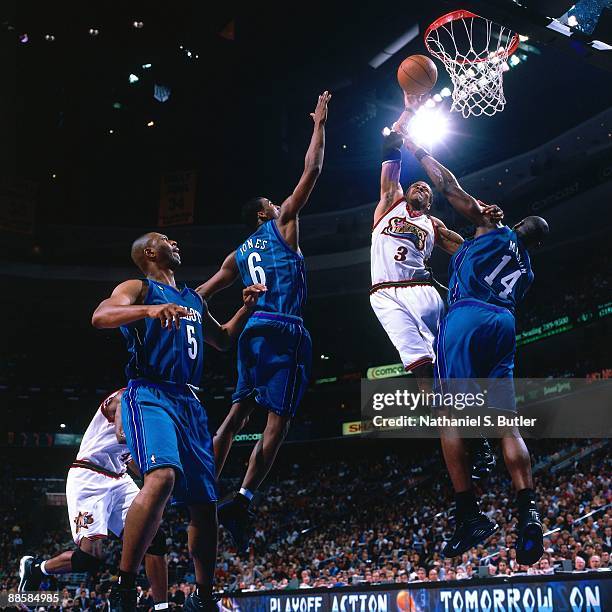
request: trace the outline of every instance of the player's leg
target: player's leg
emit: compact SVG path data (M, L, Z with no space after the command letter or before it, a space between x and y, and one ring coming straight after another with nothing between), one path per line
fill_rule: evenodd
M155 604L167 604L168 592L168 579L165 534L160 526L145 554L145 571L151 587ZM109 530L123 539L124 530L128 512L140 491L130 476L126 476L117 483L113 493L112 508L108 523Z
M151 544L160 526L164 509L172 493L175 482L175 472L173 467L161 467L145 474L143 487L133 501L126 516L123 538L123 547L120 568L120 575L128 575L134 578L142 562L146 551ZM133 580L129 580L130 585Z
M308 331L300 324L289 321L273 321L252 329L248 348L245 344L243 355L247 352L253 356L250 378L252 386L251 394L259 405L269 411L266 426L251 454L246 474L240 490L219 505L219 522L230 532L238 550L244 550L248 544L248 534L252 520L251 501L255 492L267 475L286 436L292 419L308 385L312 356L312 343Z
M506 427L501 432L501 446L506 467L511 477L513 485L517 493L517 503L519 512L517 552L517 560L524 565L532 565L540 559L544 551L542 523L537 508L529 451L517 427ZM509 313L496 318L496 345L497 359L489 374L499 385L497 392L501 397L500 403L506 408L516 413L514 389L512 381L516 340L514 319Z
M217 479L222 470L228 455L235 436L245 427L256 404L252 398L246 398L233 404L226 418L216 432L213 439L216 470Z
M472 481L472 466L468 447L457 428L448 426L440 429L441 444L444 459L455 494L456 514L456 529L443 551L445 556L452 557L459 555L491 536L498 526L480 512ZM436 377L443 386L453 379L471 379L480 377L475 353L478 349L479 330L488 325L488 318L478 311L465 308L452 309L441 324L437 341L437 354Z
M136 604L135 580L137 572L161 522L164 509L177 483L182 480L182 466L179 454L175 420L171 413L176 403L175 398L158 387L130 381L127 390L122 397L122 415L127 445L140 471L144 476L144 485L132 502L125 518L122 553L118 584L111 597L112 606L121 610L133 610Z
M150 584L154 601L155 604L166 603L168 598L168 579L167 560L165 555L158 555L147 552L145 555L145 571Z
M80 539L79 546L76 550L67 550L47 560L37 559L32 556L23 556L20 562L20 577L19 592L30 591L37 591L45 576L85 572L93 574L102 567L104 556L104 545L105 537L100 537L94 540L85 537Z
M196 591L187 598L184 606L186 611L195 610L218 610L213 598L214 573L217 550L217 535L218 531L216 507L216 503L211 502L189 506L190 518L188 529L188 548L194 564L196 580Z
M505 464L511 476L514 487L517 493L517 502L519 513L517 552L517 560L524 565L532 565L540 559L544 551L542 523L537 508L535 491L533 485L530 456L524 441L516 427L511 430L505 432L501 440L501 446L503 451Z

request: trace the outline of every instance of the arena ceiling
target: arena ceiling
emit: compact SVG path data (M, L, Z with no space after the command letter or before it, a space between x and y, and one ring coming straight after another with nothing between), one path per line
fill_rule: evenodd
M156 224L160 177L164 171L190 169L198 171L196 224L235 222L241 201L257 193L280 199L290 190L299 175L310 130L309 112L322 89L333 91L328 128L328 144L325 171L309 210L319 212L360 205L376 197L381 129L393 121L402 104L394 73L404 55L426 52L420 34L377 69L370 67L370 60L417 24L421 33L429 22L454 5L438 1L389 5L381 2L286 4L281 12L273 3L250 3L247 9L231 3L176 2L84 3L41 3L30 0L2 4L0 23L5 80L3 123L11 137L6 140L4 167L38 183L38 228L50 223L139 226ZM492 118L452 119L453 132L439 147L436 154L461 176L541 144L607 108L612 100L610 74L583 61L578 55L531 41L523 51L525 59L504 77L508 103L506 111ZM156 84L170 91L165 103L154 98ZM449 83L441 64L437 91Z

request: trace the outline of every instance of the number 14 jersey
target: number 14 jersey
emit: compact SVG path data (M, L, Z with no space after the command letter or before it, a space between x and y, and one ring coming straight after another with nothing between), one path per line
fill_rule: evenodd
M519 239L515 231L506 226L503 226L470 240L466 240L461 247L452 257L449 271L450 277L448 300L449 305L466 298L471 298L506 308L513 313L517 305L523 298L533 281L534 277L528 252Z
M237 248L235 257L244 285L248 286L257 283L265 284L268 290L260 296L257 305L257 310L301 317L307 294L305 266L303 255L293 250L286 242L280 233L275 220L271 220L264 223L246 240Z

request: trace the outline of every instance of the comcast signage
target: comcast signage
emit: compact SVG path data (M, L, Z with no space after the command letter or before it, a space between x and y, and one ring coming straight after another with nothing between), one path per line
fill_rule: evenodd
M374 380L395 377L408 375L410 373L404 370L403 364L398 363L396 364L385 365L372 367L367 370L367 379Z

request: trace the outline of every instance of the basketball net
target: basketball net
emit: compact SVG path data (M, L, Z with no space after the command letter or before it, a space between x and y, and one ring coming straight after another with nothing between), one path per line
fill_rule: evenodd
M517 49L519 42L519 36L508 28L467 11L460 10L443 16L430 25L425 34L425 43L430 53L442 61L451 78L453 86L451 111L461 112L464 117L486 115L491 116L504 109L506 102L503 89L503 73L508 70L507 59Z

